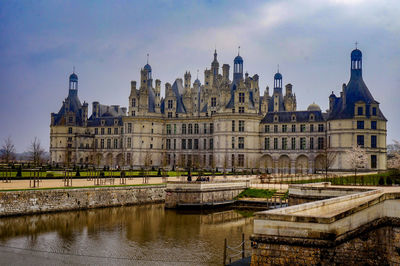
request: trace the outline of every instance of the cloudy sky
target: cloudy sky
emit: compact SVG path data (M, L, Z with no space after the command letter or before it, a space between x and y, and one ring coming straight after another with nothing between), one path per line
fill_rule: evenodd
M2 0L0 6L0 139L11 136L19 153L25 150L36 135L48 150L49 136L50 112L57 112L68 92L68 77L74 65L79 78L79 96L82 101L127 106L131 80L139 80L140 69L146 62L146 54L149 53L154 78L161 79L163 89L165 82L172 82L187 70L195 77L197 69L201 69L199 77L203 82L203 70L211 65L213 49L217 48L220 65L227 63L231 65L239 45L244 62L244 70L259 75L262 91L273 83L273 76L279 63L284 83L292 83L297 97L298 109L306 109L309 104L316 102L324 111L328 106L328 97L333 90L338 95L342 84L348 82L350 69L350 53L356 42L363 53L363 75L366 83L388 120L388 143L400 138L400 74L400 0L332 0L230 1L49 1L34 0L12 1Z

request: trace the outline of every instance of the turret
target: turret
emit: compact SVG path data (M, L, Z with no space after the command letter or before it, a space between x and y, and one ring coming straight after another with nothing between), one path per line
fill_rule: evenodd
M229 72L230 66L228 64L224 64L222 67L223 73L223 79L228 80L229 80Z
M241 80L243 79L243 60L241 56L239 55L239 51L238 54L235 58L234 61L234 69L233 82L237 83ZM239 48L240 50L240 47Z
M190 72L185 72L184 78L184 82L185 90L189 90L191 85L191 76Z

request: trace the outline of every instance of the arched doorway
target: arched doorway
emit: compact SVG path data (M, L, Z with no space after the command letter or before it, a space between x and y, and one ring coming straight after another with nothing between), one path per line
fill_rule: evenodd
M112 167L113 163L113 157L111 153L108 153L106 157L106 164L107 166Z
M304 155L299 155L296 160L295 169L296 173L305 174L309 173L308 172L309 166L309 162L308 158Z
M121 153L117 155L116 160L116 165L120 167L124 166L125 165L124 161L124 157L122 153Z
M102 165L103 161L103 155L101 153L97 153L99 154L96 154L94 163L97 167L98 166Z
M290 158L286 155L282 155L279 157L278 164L278 173L283 174L289 174L290 172Z
M319 155L315 158L315 172L320 172L325 170L325 156L321 154Z
M274 168L273 164L273 160L271 156L269 155L263 155L260 159L260 164L259 166L260 170L265 172L266 173L273 173L273 168Z

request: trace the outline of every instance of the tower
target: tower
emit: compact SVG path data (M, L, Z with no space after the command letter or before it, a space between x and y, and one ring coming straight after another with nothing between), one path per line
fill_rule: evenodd
M243 60L239 53L240 51L240 46L239 48L238 55L235 57L234 62L234 69L233 82L236 83L240 80L243 79Z
M73 70L73 72L69 77L69 91L72 92L70 91L75 91L75 93L77 93L78 87L78 77L74 72Z
M276 112L280 111L284 111L283 99L282 90L282 76L280 72L279 74L279 68L277 72L274 76L274 83L273 102L273 111Z
M215 48L214 55L214 59L212 63L211 64L211 68L212 74L215 80L219 73L219 63L217 59L217 53Z
M191 76L190 72L185 72L184 77L184 82L185 90L189 90L191 85Z
M351 52L351 77L361 77L362 75L362 55L361 51L357 48Z

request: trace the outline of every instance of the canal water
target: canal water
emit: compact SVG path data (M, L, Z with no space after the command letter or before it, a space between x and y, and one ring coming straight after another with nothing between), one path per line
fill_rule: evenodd
M145 205L109 208L4 218L0 218L0 265L120 265L222 265L224 240L228 238L228 245L235 246L241 244L242 232L247 240L252 232L253 226L253 219L251 213L235 210L214 210L210 212L166 210L163 204ZM250 254L250 241L246 241L246 256Z

